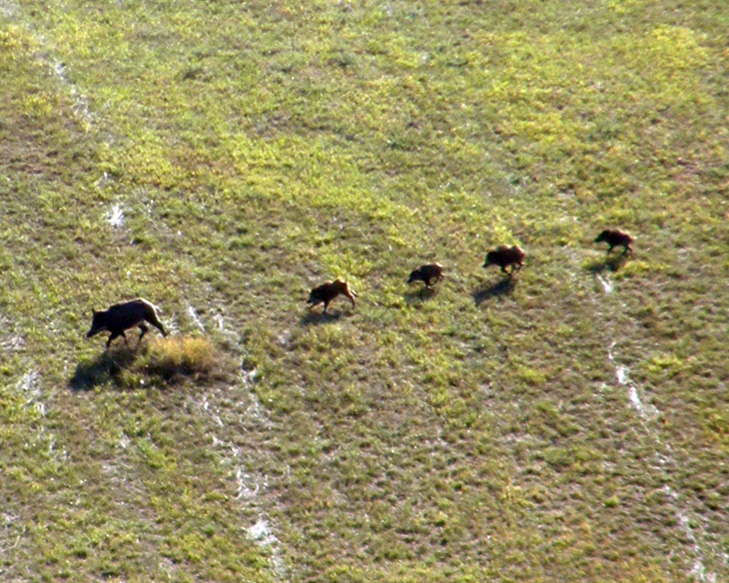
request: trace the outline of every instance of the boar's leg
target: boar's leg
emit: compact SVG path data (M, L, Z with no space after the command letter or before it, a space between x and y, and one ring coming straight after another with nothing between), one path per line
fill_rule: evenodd
M124 332L125 331L115 331L110 334L106 344L106 349L108 350L110 346L111 342L119 336L122 336L128 348L128 343L127 338Z
M141 341L144 335L149 331L148 327L143 323L139 323L139 327L141 331L140 335L138 339L138 346Z

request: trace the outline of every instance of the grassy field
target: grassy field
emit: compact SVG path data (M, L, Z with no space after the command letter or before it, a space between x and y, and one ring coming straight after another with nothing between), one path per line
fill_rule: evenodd
M0 4L0 573L2 581L231 582L717 582L729 580L729 339L729 226L729 14L723 2L705 0L343 1L122 0L113 2L6 0ZM158 304L169 338L152 330L137 350L116 342L106 355L102 336L85 341L92 311L139 295ZM305 310L310 287L341 275L359 292L356 310L339 298L327 316ZM500 243L519 244L528 252L525 266L512 281L481 267L486 251ZM600 230L617 225L636 236L634 256L620 259L592 241ZM447 277L430 294L404 284L411 269L430 261L442 262Z

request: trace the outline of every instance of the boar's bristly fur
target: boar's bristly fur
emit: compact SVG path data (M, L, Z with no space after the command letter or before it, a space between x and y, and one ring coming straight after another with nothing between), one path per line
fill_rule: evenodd
M521 268L526 254L521 248L516 245L510 247L506 245L500 245L487 253L483 266L485 268L495 264L500 267L502 272L510 275ZM506 269L511 265L511 271Z
M600 233L594 241L594 243L605 242L609 244L608 253L610 253L614 247L621 246L624 248L623 255L628 254L632 254L633 251L630 245L634 242L634 238L629 234L619 229L606 229Z
M408 285L409 284L415 281L423 281L426 288L429 288L436 283L444 278L442 265L436 263L421 265L420 267L412 271L407 281Z
M309 310L322 303L324 304L324 309L323 313L326 314L328 309L329 303L334 299L340 295L346 296L352 302L352 308L355 308L355 302L356 292L350 288L348 282L341 279L337 279L318 286L311 290L307 303L311 304Z
M106 349L108 349L112 341L119 336L123 336L125 343L129 345L124 331L137 325L141 331L138 343L149 329L144 322L149 323L159 329L163 336L168 335L158 317L157 309L152 303L141 298L126 302L115 304L104 311L93 311L91 328L85 336L89 338L103 331L111 332L106 344Z

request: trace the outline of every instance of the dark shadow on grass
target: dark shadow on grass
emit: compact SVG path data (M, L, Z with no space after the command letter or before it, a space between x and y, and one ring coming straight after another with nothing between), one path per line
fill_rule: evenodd
M136 352L124 346L103 352L97 357L80 362L77 366L73 376L69 381L69 388L73 391L87 391L111 382L117 382L120 373L131 366L137 358Z
M343 317L343 313L338 311L325 313L317 311L308 311L300 318L300 325L304 326L321 324L336 321Z
M437 291L435 288L428 288L423 286L416 291L409 291L404 294L404 298L407 303L422 302L431 298L436 295Z
M617 272L627 261L629 257L624 254L619 254L615 255L609 255L602 261L597 261L592 263L586 267L586 270L596 275L605 271Z
M476 305L479 306L485 301L492 298L511 294L516 286L516 279L511 276L507 276L496 283L487 287L482 287L473 291L472 296Z

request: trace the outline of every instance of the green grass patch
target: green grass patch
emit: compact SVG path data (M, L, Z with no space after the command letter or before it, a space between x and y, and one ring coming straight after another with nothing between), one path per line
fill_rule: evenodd
M0 200L0 426L2 489L0 574L6 580L242 581L660 581L727 579L725 500L727 328L726 252L729 181L726 83L729 19L720 3L598 0L580 5L555 0L518 2L179 2L54 3L34 1L9 3L0 10ZM141 295L159 306L168 337L151 332L139 346L83 339L92 310ZM356 309L339 298L326 318L305 308L309 289L335 277L347 278L359 294ZM524 268L511 279L481 267L486 251L501 243L522 245L527 254ZM624 228L636 237L634 256L607 255L594 236L608 226ZM431 260L444 264L446 278L430 293L405 284L409 271Z

